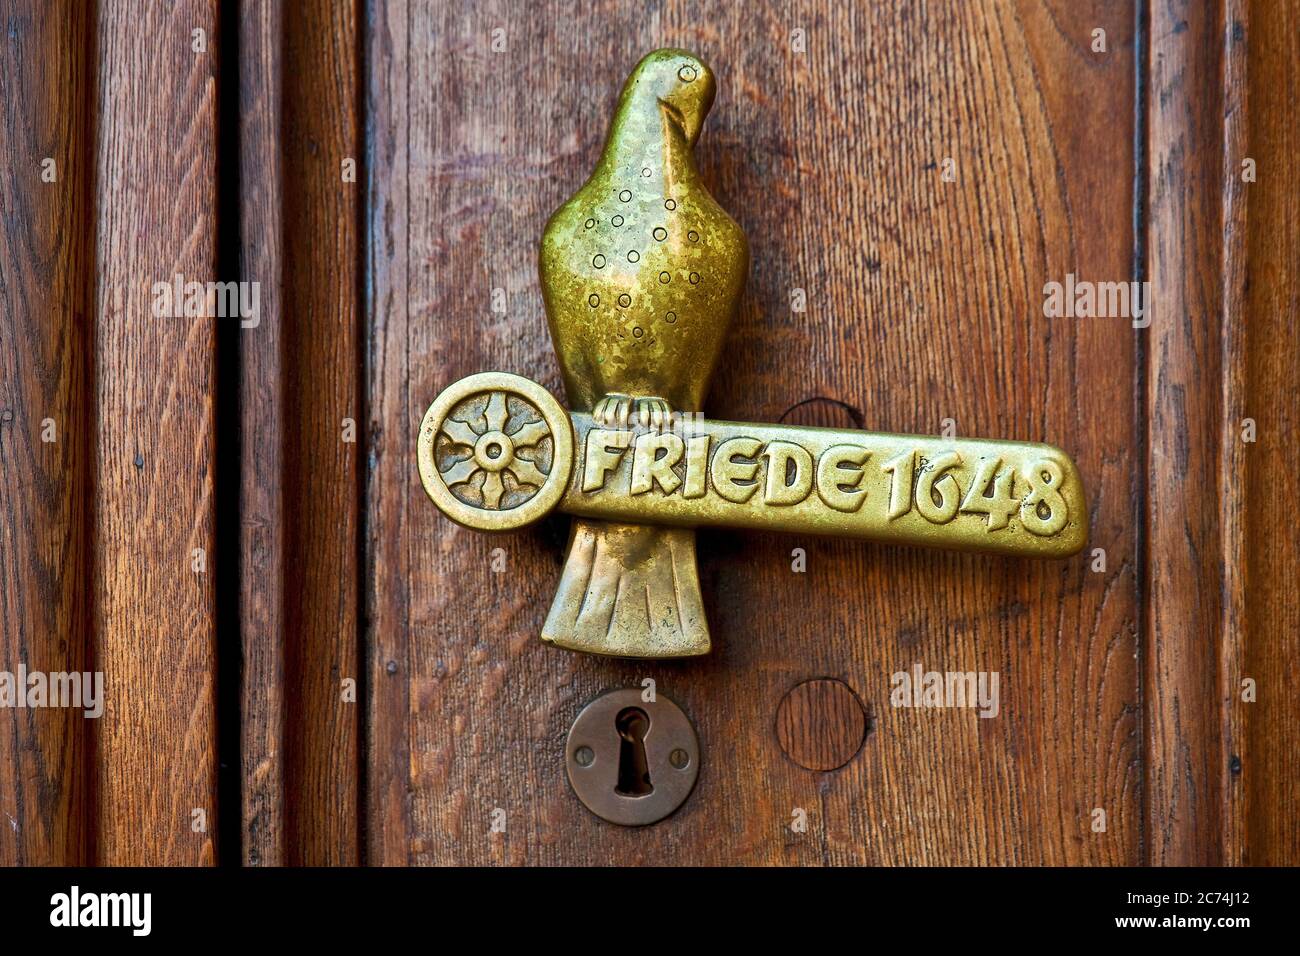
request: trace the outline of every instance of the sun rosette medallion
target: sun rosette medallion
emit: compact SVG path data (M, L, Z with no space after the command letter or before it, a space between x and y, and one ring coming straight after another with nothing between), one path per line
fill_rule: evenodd
M506 531L525 525L549 512L565 493L573 464L573 429L568 413L544 388L525 378L508 373L490 372L470 376L451 385L438 396L425 415L418 438L418 462L424 489L445 513L460 524L477 530Z

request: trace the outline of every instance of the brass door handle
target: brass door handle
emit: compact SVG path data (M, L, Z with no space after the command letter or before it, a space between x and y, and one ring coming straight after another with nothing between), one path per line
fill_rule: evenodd
M426 413L417 440L419 470L426 492L445 515L466 527L486 531L513 530L538 520L554 510L612 525L690 528L716 526L843 536L886 542L1036 557L1065 557L1080 551L1087 538L1087 511L1081 479L1071 457L1051 445L980 439L957 439L783 425L726 422L675 414L666 422L597 422L589 412L569 412L539 384L513 374L488 371L462 379L443 390ZM605 580L585 580L581 601L593 601L614 621L622 578L608 572ZM660 656L648 626L616 644L620 656ZM598 571L601 547L617 548L621 540L575 539L570 548L587 548L584 566ZM697 586L693 553L687 566L667 566L673 590ZM626 573L631 553L604 562ZM552 644L571 646L560 634L550 633ZM563 589L556 602L581 600ZM584 642L578 649L600 651Z
M659 50L642 59L624 86L602 157L587 183L551 217L543 234L540 269L547 314L572 413L536 383L504 372L475 374L446 388L427 411L416 442L420 474L429 497L454 521L482 531L522 527L557 508L576 517L561 582L541 637L556 646L620 657L674 657L706 654L710 647L696 570L693 527L726 526L821 534L1035 557L1065 557L1085 544L1087 511L1078 471L1067 454L1049 445L711 421L696 414L738 303L749 261L745 235L697 179L692 150L714 96L713 74L701 60L681 50Z
M585 412L569 412L539 384L511 373L486 372L464 378L445 389L426 413L417 444L421 478L428 495L448 517L469 528L486 531L514 530L555 511L602 521L685 527L715 526L851 537L884 542L1037 557L1065 557L1078 552L1086 542L1086 508L1081 480L1071 457L1051 445L980 439L957 439L773 424L746 424L679 415L660 427L633 422L608 428Z

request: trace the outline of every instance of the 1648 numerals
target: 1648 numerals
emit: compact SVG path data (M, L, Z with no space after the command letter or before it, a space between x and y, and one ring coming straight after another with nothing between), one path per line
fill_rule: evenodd
M1038 459L1023 463L1018 470L1004 467L1001 457L981 457L974 476L964 494L956 473L963 461L958 452L946 452L926 460L916 450L909 450L885 462L881 468L891 476L888 516L892 521L914 510L931 523L946 524L960 513L987 515L987 529L991 532L1005 528L1016 514L1025 529L1036 535L1051 536L1063 530L1069 518L1068 507L1060 492L1064 476L1060 465L1049 459Z

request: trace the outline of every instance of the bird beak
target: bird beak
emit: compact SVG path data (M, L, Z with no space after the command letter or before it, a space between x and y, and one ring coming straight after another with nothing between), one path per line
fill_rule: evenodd
M660 104L672 123L678 130L689 145L693 147L701 131L702 125L702 118L691 122L675 104L667 100L660 100Z
M702 77L694 83L687 94L661 99L660 104L680 131L689 146L693 147L701 133L703 124L712 106L715 93L715 87L712 75L706 71Z
M708 111L693 111L688 118L683 118L682 129L684 135L689 145L693 148L701 132L704 119Z

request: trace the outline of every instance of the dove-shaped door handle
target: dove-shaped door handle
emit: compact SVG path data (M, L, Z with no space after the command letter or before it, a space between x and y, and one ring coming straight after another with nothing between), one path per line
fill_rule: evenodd
M716 91L713 74L699 58L680 50L658 50L642 59L624 86L601 159L585 184L550 218L543 235L539 269L548 318L572 412L531 380L499 371L472 375L447 387L429 407L416 438L419 469L426 492L447 516L467 527L488 531L520 528L557 508L576 517L559 589L543 629L542 640L570 649L627 657L679 657L707 653L710 646L698 581L693 528L723 526L812 533L1036 557L1065 557L1085 544L1087 511L1079 474L1068 454L1048 445L705 420L698 412L743 287L749 257L743 232L709 194L697 176L692 151Z
M442 391L426 413L417 440L419 470L426 492L447 517L469 528L486 531L514 530L556 511L603 523L689 528L719 526L852 537L886 542L1035 557L1064 557L1077 553L1086 542L1087 509L1078 469L1067 454L1051 445L981 439L957 439L799 426L712 421L696 415L675 414L665 421L601 422L588 412L568 411L538 383L510 373L488 372L463 378ZM650 644L621 650L654 650Z

